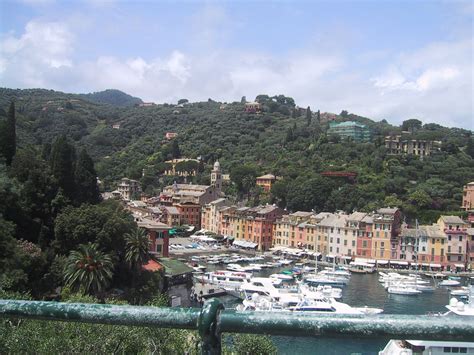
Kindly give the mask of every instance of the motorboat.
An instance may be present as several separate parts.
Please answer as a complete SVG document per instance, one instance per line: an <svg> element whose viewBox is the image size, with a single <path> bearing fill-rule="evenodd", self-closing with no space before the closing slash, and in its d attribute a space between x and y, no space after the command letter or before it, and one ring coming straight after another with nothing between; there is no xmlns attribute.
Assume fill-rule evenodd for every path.
<svg viewBox="0 0 474 355"><path fill-rule="evenodd" d="M422 291L410 285L402 284L396 284L388 287L388 291L390 294L405 295L417 295L422 293Z"/></svg>
<svg viewBox="0 0 474 355"><path fill-rule="evenodd" d="M375 271L375 266L372 264L367 263L363 262L351 262L349 266L349 271L353 273L359 273L363 274L370 273L374 273Z"/></svg>
<svg viewBox="0 0 474 355"><path fill-rule="evenodd" d="M245 281L249 281L253 275L251 273L241 272L236 272L224 270L217 271L207 272L203 274L198 275L194 278L196 282L211 284L228 290L229 289L234 290L239 288Z"/></svg>
<svg viewBox="0 0 474 355"><path fill-rule="evenodd" d="M387 344L383 350L379 351L378 355L392 355L396 354L411 355L419 354L420 355L454 353L474 353L474 343L470 342L451 341L441 340L405 340L391 339Z"/></svg>
<svg viewBox="0 0 474 355"><path fill-rule="evenodd" d="M270 312L300 312L307 313L330 314L372 315L382 313L384 311L381 309L365 307L352 307L344 303L339 302L333 299L321 297L321 298L311 300L306 298L302 298L298 300L294 297L281 297L278 302L270 297L262 296L254 293L250 299L246 299L238 308L238 310L246 311L246 310Z"/></svg>
<svg viewBox="0 0 474 355"><path fill-rule="evenodd" d="M314 287L304 283L299 283L298 287L298 291L305 297L310 299L314 299L320 297L321 295L327 298L340 299L342 298L342 290L336 287L332 287L328 285L321 285Z"/></svg>
<svg viewBox="0 0 474 355"><path fill-rule="evenodd" d="M317 274L313 275L310 275L305 278L305 282L315 285L323 285L340 286L344 286L349 282L348 278L344 277L337 276L333 276L321 274Z"/></svg>
<svg viewBox="0 0 474 355"><path fill-rule="evenodd" d="M450 286L448 287L455 286L459 286L460 284L460 282L456 280L448 279L444 280L443 280L437 285L442 286Z"/></svg>
<svg viewBox="0 0 474 355"><path fill-rule="evenodd" d="M470 288L468 287L461 287L457 289L452 289L450 290L450 294L453 296L463 297L464 296L469 296L470 294Z"/></svg>
<svg viewBox="0 0 474 355"><path fill-rule="evenodd" d="M449 310L445 315L454 314L459 316L463 316L474 317L474 307L470 300L467 304L452 297L449 304L445 307Z"/></svg>
<svg viewBox="0 0 474 355"><path fill-rule="evenodd" d="M271 274L269 277L271 278L283 280L290 281L294 280L294 277L292 275L284 274L278 273L280 274Z"/></svg>

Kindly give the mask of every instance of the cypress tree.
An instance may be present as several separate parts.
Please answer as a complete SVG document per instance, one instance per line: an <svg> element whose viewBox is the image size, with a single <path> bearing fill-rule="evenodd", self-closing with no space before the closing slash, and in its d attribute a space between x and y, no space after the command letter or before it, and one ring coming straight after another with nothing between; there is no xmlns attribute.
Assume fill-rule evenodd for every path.
<svg viewBox="0 0 474 355"><path fill-rule="evenodd" d="M474 140L471 136L468 140L467 145L465 151L470 157L474 159Z"/></svg>
<svg viewBox="0 0 474 355"><path fill-rule="evenodd" d="M76 201L79 203L87 203L94 204L100 202L100 196L99 189L97 183L97 174L95 170L93 162L91 158L85 149L82 149L78 157L76 164L75 176L76 186Z"/></svg>
<svg viewBox="0 0 474 355"><path fill-rule="evenodd" d="M180 158L181 154L179 145L177 141L175 140L173 140L171 148L171 152L172 156L173 159Z"/></svg>
<svg viewBox="0 0 474 355"><path fill-rule="evenodd" d="M75 159L75 151L73 146L69 144L65 136L63 135L56 139L53 145L51 155L51 165L53 176L55 177L59 187L64 191L64 195L71 200L74 200L75 194L75 181L74 177Z"/></svg>
<svg viewBox="0 0 474 355"><path fill-rule="evenodd" d="M14 102L11 102L8 113L6 122L3 126L4 131L2 137L3 142L2 147L3 154L5 158L7 166L10 166L12 162L14 156L16 152L16 126L15 107Z"/></svg>
<svg viewBox="0 0 474 355"><path fill-rule="evenodd" d="M319 124L321 119L320 116L320 110L318 110L317 113L317 121Z"/></svg>
<svg viewBox="0 0 474 355"><path fill-rule="evenodd" d="M312 114L310 107L308 105L306 112L307 125L309 126L311 124Z"/></svg>

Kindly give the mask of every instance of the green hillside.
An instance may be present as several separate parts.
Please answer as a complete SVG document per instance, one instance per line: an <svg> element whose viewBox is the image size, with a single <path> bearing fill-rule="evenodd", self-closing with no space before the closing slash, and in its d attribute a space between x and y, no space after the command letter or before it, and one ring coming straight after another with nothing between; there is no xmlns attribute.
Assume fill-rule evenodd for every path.
<svg viewBox="0 0 474 355"><path fill-rule="evenodd" d="M114 188L114 183L123 176L140 179L147 193L156 193L165 184L177 179L177 177L161 177L160 173L166 168L164 161L179 156L193 158L201 157L205 164L193 181L206 182L211 165L218 158L225 173L231 173L232 183L227 186L227 195L248 199L250 204L266 202L277 203L291 210L301 209L330 210L371 210L382 205L401 206L409 217L418 217L425 221L432 220L443 211L458 211L461 203L462 185L474 179L474 161L466 147L472 139L470 130L447 128L434 124L427 124L411 133L411 137L443 141L440 152L423 160L410 156L402 157L386 155L383 137L391 133L401 133L402 127L392 125L385 121L378 122L343 111L340 115L322 113L319 117L315 111L309 118L304 110L295 109L293 100L282 95L272 98L262 95L258 97L264 105L264 112L258 114L244 113L244 104L240 102L225 104L212 101L171 105L165 104L148 107L111 105L91 102L82 95L74 95L46 90L22 90L0 89L0 107L6 110L11 100L16 100L18 146L51 144L59 134L64 134L78 147L85 147L94 160L98 174L108 190ZM327 136L328 117L338 121L355 120L366 124L373 130L373 143L357 143ZM281 177L271 194L264 194L254 186L254 176L270 172ZM329 170L356 171L358 176L355 184L340 180L321 177L320 173ZM178 136L172 143L163 138L166 132L177 132ZM119 129L112 128L113 124L121 124Z"/></svg>

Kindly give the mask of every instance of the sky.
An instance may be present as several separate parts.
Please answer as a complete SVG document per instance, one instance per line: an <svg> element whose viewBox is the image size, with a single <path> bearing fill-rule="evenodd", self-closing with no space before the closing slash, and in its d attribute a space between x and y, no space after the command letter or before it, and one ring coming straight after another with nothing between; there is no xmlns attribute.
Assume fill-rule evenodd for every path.
<svg viewBox="0 0 474 355"><path fill-rule="evenodd" d="M342 110L395 124L411 118L474 130L473 98L474 72L473 19L474 1L448 0L440 1L405 0L261 1L206 1L32 0L0 0L0 86L12 88L45 88L74 93L85 93L114 88L155 103L174 103L183 97L193 101L213 100L225 102L239 101L243 95L250 101L260 94L276 95L283 94L294 98L298 106L339 114Z"/></svg>

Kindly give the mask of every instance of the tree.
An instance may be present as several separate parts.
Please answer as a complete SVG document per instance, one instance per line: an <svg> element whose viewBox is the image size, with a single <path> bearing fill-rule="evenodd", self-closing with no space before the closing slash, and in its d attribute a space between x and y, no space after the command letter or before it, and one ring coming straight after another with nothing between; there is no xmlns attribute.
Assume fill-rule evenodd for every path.
<svg viewBox="0 0 474 355"><path fill-rule="evenodd" d="M255 335L249 334L240 334L235 336L233 340L233 344L234 350L236 354L268 355L273 354L277 354L277 348L273 343L270 337L266 336Z"/></svg>
<svg viewBox="0 0 474 355"><path fill-rule="evenodd" d="M131 267L132 269L139 270L141 269L142 265L146 263L149 259L149 244L150 244L147 233L144 229L138 228L129 233L125 234L125 259Z"/></svg>
<svg viewBox="0 0 474 355"><path fill-rule="evenodd" d="M467 144L465 150L466 154L467 154L472 158L474 159L474 139L471 137L470 137L467 142Z"/></svg>
<svg viewBox="0 0 474 355"><path fill-rule="evenodd" d="M75 208L71 206L66 207L57 217L55 221L55 240L54 245L58 253L65 254L70 250L77 248L79 244L97 243L102 250L120 255L124 253L125 244L124 235L128 233L136 227L132 217L121 206L117 201L106 200L97 205L89 205L85 204Z"/></svg>
<svg viewBox="0 0 474 355"><path fill-rule="evenodd" d="M178 140L173 140L171 147L171 154L173 159L176 159L181 157L181 154L179 145L177 141Z"/></svg>
<svg viewBox="0 0 474 355"><path fill-rule="evenodd" d="M405 131L413 132L422 128L422 123L420 120L416 119L409 119L402 122L402 130Z"/></svg>
<svg viewBox="0 0 474 355"><path fill-rule="evenodd" d="M52 175L56 178L59 187L63 189L65 196L74 201L75 193L75 181L74 177L75 159L75 151L73 146L68 143L67 138L63 135L56 139L52 148L51 159Z"/></svg>
<svg viewBox="0 0 474 355"><path fill-rule="evenodd" d="M257 176L257 171L255 167L251 165L240 165L242 166L237 166L231 169L230 173L231 179L235 184L240 195L247 194L247 196L254 185L255 187L255 180Z"/></svg>
<svg viewBox="0 0 474 355"><path fill-rule="evenodd" d="M309 105L306 110L306 115L307 125L310 126L312 118L312 113Z"/></svg>
<svg viewBox="0 0 474 355"><path fill-rule="evenodd" d="M321 123L320 110L318 110L317 113L317 122L320 123Z"/></svg>
<svg viewBox="0 0 474 355"><path fill-rule="evenodd" d="M13 100L10 105L7 117L6 122L1 125L0 129L2 133L0 137L2 142L1 143L1 152L5 159L7 165L10 166L12 162L14 156L16 152L16 128L15 105Z"/></svg>
<svg viewBox="0 0 474 355"><path fill-rule="evenodd" d="M244 104L248 101L246 101L246 96L242 96L241 101L242 104Z"/></svg>
<svg viewBox="0 0 474 355"><path fill-rule="evenodd" d="M74 290L81 290L85 293L95 295L102 293L109 284L113 275L113 265L111 256L100 251L97 244L90 243L86 245L80 245L78 250L72 251L67 260L64 275L66 286L70 287Z"/></svg>
<svg viewBox="0 0 474 355"><path fill-rule="evenodd" d="M347 118L349 114L347 110L342 110L340 114L341 117L346 118Z"/></svg>
<svg viewBox="0 0 474 355"><path fill-rule="evenodd" d="M76 200L79 204L84 203L88 203L95 204L99 202L101 198L97 182L97 174L95 170L93 162L91 158L85 149L82 149L80 153L76 163L75 175L75 184Z"/></svg>
<svg viewBox="0 0 474 355"><path fill-rule="evenodd" d="M179 99L177 103L179 104L177 105L184 104L185 104L189 102L189 100L187 99Z"/></svg>

